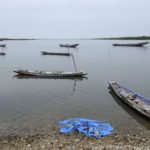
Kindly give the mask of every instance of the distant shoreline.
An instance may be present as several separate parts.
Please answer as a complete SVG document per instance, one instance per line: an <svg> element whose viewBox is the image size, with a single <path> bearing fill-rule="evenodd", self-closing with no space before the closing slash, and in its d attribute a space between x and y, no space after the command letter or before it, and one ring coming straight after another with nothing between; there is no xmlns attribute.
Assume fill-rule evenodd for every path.
<svg viewBox="0 0 150 150"><path fill-rule="evenodd" d="M0 41L9 40L36 40L38 39L34 39L22 38L0 38Z"/></svg>
<svg viewBox="0 0 150 150"><path fill-rule="evenodd" d="M57 38L59 39L54 38L56 39L50 38L40 38L42 39L38 38L40 39L30 38L0 38L0 41L9 40L150 40L150 36L138 36L136 37L115 37L101 38L72 38L68 39L70 38L64 39L66 38L62 39Z"/></svg>

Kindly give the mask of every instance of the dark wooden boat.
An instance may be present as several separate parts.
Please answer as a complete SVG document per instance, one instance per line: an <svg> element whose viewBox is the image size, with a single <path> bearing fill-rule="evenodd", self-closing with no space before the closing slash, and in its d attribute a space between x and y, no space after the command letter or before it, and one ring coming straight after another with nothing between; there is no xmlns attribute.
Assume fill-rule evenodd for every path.
<svg viewBox="0 0 150 150"><path fill-rule="evenodd" d="M72 54L65 52L67 53L57 52L52 52L42 51L41 53L44 55L55 55L66 56L70 56Z"/></svg>
<svg viewBox="0 0 150 150"><path fill-rule="evenodd" d="M65 78L69 77L67 78L73 77L71 78L76 77L81 77L87 75L87 73L81 72L71 72L57 71L52 72L42 71L37 71L33 70L35 71L23 70L14 70L14 72L20 75L31 76L42 77L57 78Z"/></svg>
<svg viewBox="0 0 150 150"><path fill-rule="evenodd" d="M81 76L73 77L62 77L64 78L56 77L48 77L34 76L23 75L17 74L18 75L14 75L13 77L19 79L54 79L58 80L56 79L61 80L66 80L64 79L69 80L80 81L86 79L84 80L89 79L85 76Z"/></svg>
<svg viewBox="0 0 150 150"><path fill-rule="evenodd" d="M149 42L141 42L139 43L134 43L122 44L118 44L116 43L112 45L114 46L130 46L137 47L141 47L147 44L149 44Z"/></svg>
<svg viewBox="0 0 150 150"><path fill-rule="evenodd" d="M0 47L6 47L6 44L0 44Z"/></svg>
<svg viewBox="0 0 150 150"><path fill-rule="evenodd" d="M145 99L143 96L141 96L138 94L122 86L115 82L109 81L109 84L114 93L123 101L136 110L145 116L149 118L150 118L150 100Z"/></svg>
<svg viewBox="0 0 150 150"><path fill-rule="evenodd" d="M6 53L4 52L0 52L0 55L6 55Z"/></svg>
<svg viewBox="0 0 150 150"><path fill-rule="evenodd" d="M61 44L58 46L63 47L71 48L75 48L80 45L78 44Z"/></svg>

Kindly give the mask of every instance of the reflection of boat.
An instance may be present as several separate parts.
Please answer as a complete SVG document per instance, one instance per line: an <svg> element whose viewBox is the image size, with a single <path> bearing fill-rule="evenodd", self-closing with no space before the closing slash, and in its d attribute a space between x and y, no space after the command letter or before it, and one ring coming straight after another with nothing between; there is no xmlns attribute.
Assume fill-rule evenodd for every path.
<svg viewBox="0 0 150 150"><path fill-rule="evenodd" d="M40 71L35 71L21 70L14 70L14 72L18 73L20 75L31 76L42 77L57 78L68 78L73 77L71 78L77 77L81 77L87 75L87 73L81 72L71 72L57 71L52 72Z"/></svg>
<svg viewBox="0 0 150 150"><path fill-rule="evenodd" d="M6 55L6 53L4 52L0 52L0 55Z"/></svg>
<svg viewBox="0 0 150 150"><path fill-rule="evenodd" d="M65 52L67 53L57 52L52 52L42 51L41 53L44 55L55 55L66 56L70 56L72 54Z"/></svg>
<svg viewBox="0 0 150 150"><path fill-rule="evenodd" d="M136 93L116 83L111 81L109 81L109 84L114 93L122 100L130 106L142 114L149 118L150 118L150 100L148 100Z"/></svg>
<svg viewBox="0 0 150 150"><path fill-rule="evenodd" d="M80 45L78 44L61 44L58 46L63 47L71 48L75 48Z"/></svg>
<svg viewBox="0 0 150 150"><path fill-rule="evenodd" d="M0 44L0 47L6 47L6 44Z"/></svg>
<svg viewBox="0 0 150 150"><path fill-rule="evenodd" d="M149 44L149 42L142 42L138 43L134 43L122 44L118 44L116 43L112 45L114 46L128 46L141 47L147 44Z"/></svg>

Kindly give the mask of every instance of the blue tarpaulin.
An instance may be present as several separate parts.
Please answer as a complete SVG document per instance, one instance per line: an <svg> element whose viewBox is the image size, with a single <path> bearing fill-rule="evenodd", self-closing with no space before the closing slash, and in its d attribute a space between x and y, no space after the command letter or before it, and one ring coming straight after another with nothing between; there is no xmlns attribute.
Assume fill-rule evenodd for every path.
<svg viewBox="0 0 150 150"><path fill-rule="evenodd" d="M86 135L90 137L94 137L99 138L103 137L112 133L113 129L111 125L108 123L100 121L95 120L91 120L82 118L69 118L71 119L64 120L59 122L60 128L60 133L66 134L71 133L74 131L78 131L78 132Z"/></svg>

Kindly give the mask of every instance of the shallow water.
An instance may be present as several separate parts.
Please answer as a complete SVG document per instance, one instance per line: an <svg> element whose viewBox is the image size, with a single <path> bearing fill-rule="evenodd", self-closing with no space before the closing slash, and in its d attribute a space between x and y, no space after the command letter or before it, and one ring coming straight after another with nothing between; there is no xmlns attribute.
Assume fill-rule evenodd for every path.
<svg viewBox="0 0 150 150"><path fill-rule="evenodd" d="M75 117L79 117L100 120L104 120L110 122L116 131L126 133L132 131L140 131L145 132L150 131L150 121L120 101L108 88L108 81L113 80L139 93L147 98L150 98L150 86L149 82L150 68L149 66L150 62L150 45L143 47L113 47L111 44L117 42L116 41L82 40L69 41L65 40L38 40L34 41L4 41L8 44L5 50L7 54L6 56L0 56L0 136L12 135L42 133L46 133L50 131L55 127L58 127L58 120ZM48 79L22 78L18 77L12 70L20 68L25 69L39 70L56 71L60 70L65 71L75 71L73 61L71 57L59 56L44 56L39 53L43 50L67 52L68 51L73 53L78 70L88 72L87 79L78 79L74 80L68 79ZM80 45L78 49L72 49L60 48L58 45L65 42L74 43L79 43ZM124 43L127 41L117 41L118 43Z"/></svg>

